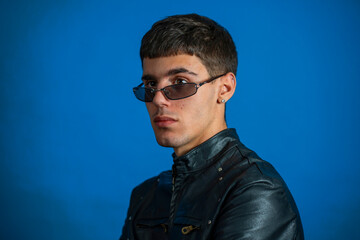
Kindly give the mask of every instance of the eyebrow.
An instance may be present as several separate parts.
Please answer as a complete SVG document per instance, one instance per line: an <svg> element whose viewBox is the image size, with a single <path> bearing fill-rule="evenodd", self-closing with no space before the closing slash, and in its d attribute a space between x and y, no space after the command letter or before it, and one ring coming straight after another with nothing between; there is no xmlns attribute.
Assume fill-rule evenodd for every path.
<svg viewBox="0 0 360 240"><path fill-rule="evenodd" d="M179 67L181 68L177 68L171 69L167 72L165 76L170 76L175 75L181 73L185 73L196 76L199 74L196 74L196 73L189 70L185 68ZM143 75L141 79L144 80L156 80L156 77L150 74L145 74L147 75Z"/></svg>

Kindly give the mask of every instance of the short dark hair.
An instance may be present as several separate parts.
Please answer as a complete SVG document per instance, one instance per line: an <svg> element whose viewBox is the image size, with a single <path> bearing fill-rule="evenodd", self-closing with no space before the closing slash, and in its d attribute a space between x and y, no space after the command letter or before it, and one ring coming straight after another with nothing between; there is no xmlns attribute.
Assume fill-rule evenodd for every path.
<svg viewBox="0 0 360 240"><path fill-rule="evenodd" d="M198 56L206 68L210 76L213 76L224 73L231 72L236 75L237 67L237 53L235 45L231 36L227 30L214 21L206 17L195 14L189 14L185 15L176 15L168 17L153 24L152 28L145 34L141 42L140 55L142 62L144 58L153 58L169 56L174 56L180 54L186 54Z"/></svg>

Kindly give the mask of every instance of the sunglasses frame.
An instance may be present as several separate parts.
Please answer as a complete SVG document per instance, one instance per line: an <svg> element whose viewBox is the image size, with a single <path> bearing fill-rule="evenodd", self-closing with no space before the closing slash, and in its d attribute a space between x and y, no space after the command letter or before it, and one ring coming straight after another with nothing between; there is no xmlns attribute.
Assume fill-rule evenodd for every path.
<svg viewBox="0 0 360 240"><path fill-rule="evenodd" d="M142 83L135 87L133 89L134 94L137 99L144 102L152 102L155 96L156 92L161 91L163 92L167 99L168 98L170 100L178 100L182 99L187 98L196 94L198 89L199 88L204 85L204 84L209 83L217 79L218 78L225 76L227 73L225 73L211 78L200 83L187 83L181 84L169 85L163 88L159 89L155 89L146 87L143 87L141 86L145 84L143 83ZM167 94L167 89L175 87L181 85L194 85L195 87L195 92L192 94L188 95L184 97L178 98L170 98ZM141 89L145 90L143 91L150 90L150 93L154 96L151 100L152 101L146 101L146 99L141 99L137 96L136 92Z"/></svg>

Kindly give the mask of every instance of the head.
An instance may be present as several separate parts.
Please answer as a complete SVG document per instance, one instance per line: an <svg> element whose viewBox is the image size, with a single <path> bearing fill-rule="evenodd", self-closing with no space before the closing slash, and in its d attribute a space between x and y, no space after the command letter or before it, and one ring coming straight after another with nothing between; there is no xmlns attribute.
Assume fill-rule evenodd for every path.
<svg viewBox="0 0 360 240"><path fill-rule="evenodd" d="M197 87L197 93L187 98L172 100L165 95L165 91L157 91L152 101L145 104L147 108L157 141L160 145L173 148L177 156L181 156L227 127L225 120L225 102L231 98L235 90L236 84L237 55L235 45L230 35L226 30L211 19L194 14L178 15L169 17L154 24L150 30L143 36L140 52L143 69L142 79L146 88L161 89L170 85L189 83L195 83ZM210 79L214 80L199 87L201 83Z"/></svg>

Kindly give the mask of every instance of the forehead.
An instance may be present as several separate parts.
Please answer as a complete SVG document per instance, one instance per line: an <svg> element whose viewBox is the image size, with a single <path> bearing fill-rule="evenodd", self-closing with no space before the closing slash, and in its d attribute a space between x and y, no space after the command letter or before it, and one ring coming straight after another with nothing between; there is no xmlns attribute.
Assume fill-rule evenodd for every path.
<svg viewBox="0 0 360 240"><path fill-rule="evenodd" d="M181 55L153 58L144 58L143 63L143 75L151 75L159 77L163 77L169 74L169 72L174 74L181 73L193 73L193 75L207 75L207 71L206 68L198 57L193 55L181 54Z"/></svg>

